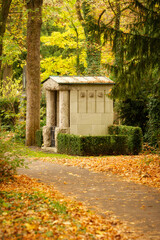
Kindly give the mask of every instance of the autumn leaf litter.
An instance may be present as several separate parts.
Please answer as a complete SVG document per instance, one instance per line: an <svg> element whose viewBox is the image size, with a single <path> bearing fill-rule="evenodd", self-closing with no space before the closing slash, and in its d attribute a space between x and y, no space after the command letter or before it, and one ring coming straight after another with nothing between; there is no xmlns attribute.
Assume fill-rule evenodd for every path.
<svg viewBox="0 0 160 240"><path fill-rule="evenodd" d="M52 187L41 183L24 175L19 176L15 176L12 181L1 184L0 189L0 239L67 239L104 239L108 240L117 239L141 239L138 235L128 229L126 225L117 220L113 219L109 215L109 218L104 218L87 209L82 203L74 201L65 197Z"/></svg>
<svg viewBox="0 0 160 240"><path fill-rule="evenodd" d="M123 156L124 155L118 156L96 157L90 156L92 157L87 157L63 158L51 158L49 157L41 158L41 160L46 161L54 162L55 163L62 164L70 166L77 166L83 168L85 168L91 171L98 172L105 172L103 173L111 172L115 174L119 175L123 177L128 181L133 181L137 183L146 184L146 185L158 188L160 191L160 155L156 154L139 154L141 155Z"/></svg>
<svg viewBox="0 0 160 240"><path fill-rule="evenodd" d="M144 239L144 237L127 227L127 225L114 218L113 214L108 214L105 218L91 211L81 203L77 202L65 197L52 187L41 183L36 180L23 175L19 176L15 175L13 179L8 182L1 183L0 188L0 239L39 239L37 240L46 239L97 239L111 240L130 239ZM81 167L97 172L112 172L113 174L117 174L129 181L133 181L151 186L160 189L160 159L158 154L141 154L136 156L123 156L91 157L60 158L56 157L43 157L35 158L33 157L30 159L54 162L55 163Z"/></svg>

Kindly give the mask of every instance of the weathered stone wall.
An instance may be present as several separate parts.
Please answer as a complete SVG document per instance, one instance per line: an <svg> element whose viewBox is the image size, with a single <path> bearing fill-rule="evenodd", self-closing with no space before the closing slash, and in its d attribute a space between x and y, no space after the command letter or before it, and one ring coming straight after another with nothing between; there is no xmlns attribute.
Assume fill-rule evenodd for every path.
<svg viewBox="0 0 160 240"><path fill-rule="evenodd" d="M113 102L112 100L108 98L107 94L112 86L83 86L77 90L72 90L70 93L70 132L71 134L82 135L106 135L108 132L108 126L113 124Z"/></svg>

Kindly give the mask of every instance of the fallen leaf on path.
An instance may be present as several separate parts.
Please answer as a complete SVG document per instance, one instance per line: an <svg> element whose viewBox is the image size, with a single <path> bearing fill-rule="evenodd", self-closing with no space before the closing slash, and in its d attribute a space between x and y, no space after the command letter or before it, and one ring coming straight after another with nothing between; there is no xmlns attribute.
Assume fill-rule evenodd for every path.
<svg viewBox="0 0 160 240"><path fill-rule="evenodd" d="M52 187L48 186L26 176L20 175L22 176L15 176L13 181L7 183L3 182L0 186L0 239L5 239L9 240L14 239L36 239L41 240L46 239L70 239L79 240L84 239L88 240L93 239L97 240L100 239L116 239L116 236L120 236L122 240L133 239L140 239L139 235L128 229L125 224L113 218L111 214L104 218L87 209L81 202L75 202L68 198L66 198Z"/></svg>
<svg viewBox="0 0 160 240"><path fill-rule="evenodd" d="M64 164L70 166L76 166L88 169L91 171L100 172L111 172L114 174L120 175L128 180L144 184L151 186L156 187L160 190L160 156L157 154L149 154L147 155L143 154L139 154L141 155L125 156L118 156L96 157L79 157L71 158L67 159L66 157L65 159L46 157L48 158L41 158L41 160L46 161L54 162L55 163Z"/></svg>

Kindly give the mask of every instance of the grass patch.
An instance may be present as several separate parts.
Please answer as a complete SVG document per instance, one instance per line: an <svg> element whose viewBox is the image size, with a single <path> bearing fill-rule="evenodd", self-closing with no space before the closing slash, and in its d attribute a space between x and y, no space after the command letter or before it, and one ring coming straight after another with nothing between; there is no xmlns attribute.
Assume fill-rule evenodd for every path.
<svg viewBox="0 0 160 240"><path fill-rule="evenodd" d="M52 158L73 158L73 156L69 156L64 154L59 154L53 153L43 152L39 147L39 149L37 148L33 149L24 145L19 143L15 143L13 147L13 151L18 152L19 154L19 155L28 157L41 158L49 157Z"/></svg>
<svg viewBox="0 0 160 240"><path fill-rule="evenodd" d="M7 151L8 152L12 153L19 156L24 157L42 158L49 157L54 159L55 158L59 158L61 159L66 158L73 158L73 156L69 156L64 154L60 154L45 152L42 151L41 148L36 147L32 149L31 147L25 146L26 145L18 141L16 141L14 137L14 133L10 132L1 132L0 134L0 138L3 143L4 141L6 146L7 145L8 146Z"/></svg>

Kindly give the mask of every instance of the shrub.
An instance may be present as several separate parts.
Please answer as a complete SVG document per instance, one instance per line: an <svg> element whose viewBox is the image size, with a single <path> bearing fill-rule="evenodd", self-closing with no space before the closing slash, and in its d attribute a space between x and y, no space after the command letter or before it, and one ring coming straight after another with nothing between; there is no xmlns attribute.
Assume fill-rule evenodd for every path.
<svg viewBox="0 0 160 240"><path fill-rule="evenodd" d="M136 127L121 125L113 125L108 128L109 132L109 134L113 135L127 135L128 139L127 143L128 145L128 154L138 154L142 149L142 142L143 137L141 128L140 127Z"/></svg>
<svg viewBox="0 0 160 240"><path fill-rule="evenodd" d="M81 148L82 142L80 137L79 136L67 134L59 133L57 137L58 145L58 152L63 153L64 153L72 155L83 155L82 152Z"/></svg>
<svg viewBox="0 0 160 240"><path fill-rule="evenodd" d="M17 119L16 124L14 129L15 131L15 136L16 140L24 140L25 142L26 128L26 96L21 96L19 108L19 113L17 115ZM40 115L40 127L43 127L46 123L46 102L44 94L42 94L41 102ZM40 146L40 142L39 141L38 146Z"/></svg>
<svg viewBox="0 0 160 240"><path fill-rule="evenodd" d="M17 114L19 110L19 105L20 101L19 100L21 95L22 89L21 83L21 79L13 80L12 79L7 77L7 81L5 81L2 85L0 89L0 121L2 126L9 130L13 128L16 122Z"/></svg>
<svg viewBox="0 0 160 240"><path fill-rule="evenodd" d="M151 97L150 97L148 106L149 110L149 118L147 126L147 131L145 135L145 139L149 144L149 145L157 148L160 147L160 97L158 96L153 96Z"/></svg>
<svg viewBox="0 0 160 240"><path fill-rule="evenodd" d="M128 150L127 143L127 137L125 136L110 136L112 135L104 136L79 136L67 134L59 133L57 137L58 143L58 152L67 154L72 155L78 155L82 156L89 155L109 155L126 154Z"/></svg>
<svg viewBox="0 0 160 240"><path fill-rule="evenodd" d="M120 120L123 125L132 126L139 126L142 130L143 133L145 133L148 119L148 111L147 104L148 100L142 90L141 94L138 94L135 99L129 97L126 99L122 101L117 101L115 105L116 107L117 112L118 110Z"/></svg>
<svg viewBox="0 0 160 240"><path fill-rule="evenodd" d="M1 125L7 129L7 130L11 130L14 126L15 124L18 111L19 101L18 97L8 97L10 98L4 97L0 97L0 119Z"/></svg>
<svg viewBox="0 0 160 240"><path fill-rule="evenodd" d="M1 138L0 140L0 150L1 148L0 155L0 182L5 180L9 178L14 174L16 173L16 169L19 167L25 166L24 165L24 160L19 158L15 153L9 152L8 146L10 145L9 142L2 142Z"/></svg>
<svg viewBox="0 0 160 240"><path fill-rule="evenodd" d="M26 96L21 96L19 108L19 113L17 114L17 118L15 128L14 126L15 135L15 139L18 140L23 141L21 140L25 141L26 129Z"/></svg>
<svg viewBox="0 0 160 240"><path fill-rule="evenodd" d="M41 148L43 141L42 129L36 131L36 137L35 135L36 140L36 144L39 148L40 146Z"/></svg>
<svg viewBox="0 0 160 240"><path fill-rule="evenodd" d="M40 104L40 127L42 127L46 125L46 98L44 93L42 91L42 94Z"/></svg>
<svg viewBox="0 0 160 240"><path fill-rule="evenodd" d="M84 154L87 155L113 155L126 154L127 152L127 140L126 136L115 136L110 135L106 136L86 136L82 137L82 139L83 145L82 143Z"/></svg>

